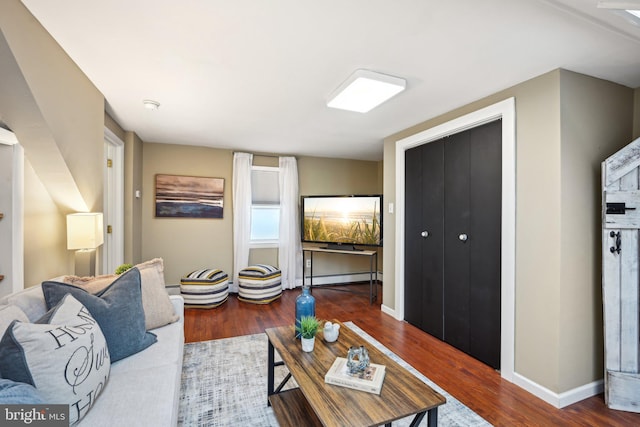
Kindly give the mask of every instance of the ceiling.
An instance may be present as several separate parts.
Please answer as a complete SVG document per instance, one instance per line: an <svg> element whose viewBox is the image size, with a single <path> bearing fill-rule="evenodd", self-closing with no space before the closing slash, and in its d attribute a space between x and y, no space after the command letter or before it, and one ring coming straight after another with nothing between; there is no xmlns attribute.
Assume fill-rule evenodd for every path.
<svg viewBox="0 0 640 427"><path fill-rule="evenodd" d="M104 95L108 112L124 129L134 131L146 142L198 145L256 152L376 160L383 159L383 137L559 67L608 80L633 88L640 87L640 20L619 12L595 8L598 0L393 0L328 0L313 2L306 0L120 0L98 1L74 0L21 0ZM359 67L406 78L408 90L366 114L326 108L327 96ZM143 108L143 99L157 100L161 105L157 112Z"/></svg>

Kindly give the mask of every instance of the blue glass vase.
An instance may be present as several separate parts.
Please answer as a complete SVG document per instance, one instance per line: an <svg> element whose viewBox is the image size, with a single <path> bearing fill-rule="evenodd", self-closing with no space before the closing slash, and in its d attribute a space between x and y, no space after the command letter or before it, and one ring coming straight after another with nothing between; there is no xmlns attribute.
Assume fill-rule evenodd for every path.
<svg viewBox="0 0 640 427"><path fill-rule="evenodd" d="M300 326L300 321L303 316L315 316L315 298L311 295L309 286L303 285L302 289L302 293L296 298L296 305L295 314L296 318L295 322L295 326L298 327ZM296 331L296 338L300 338L300 333Z"/></svg>

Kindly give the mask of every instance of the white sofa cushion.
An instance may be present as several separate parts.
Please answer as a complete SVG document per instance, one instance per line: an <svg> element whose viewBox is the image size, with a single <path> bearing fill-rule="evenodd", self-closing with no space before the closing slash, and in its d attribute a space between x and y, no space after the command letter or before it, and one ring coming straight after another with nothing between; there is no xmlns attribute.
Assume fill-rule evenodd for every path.
<svg viewBox="0 0 640 427"><path fill-rule="evenodd" d="M112 375L105 393L101 396L87 416L81 421L80 426L94 427L133 426L152 426L157 427L177 425L180 379L182 365L172 364L167 364L150 368L139 368L122 374Z"/></svg>
<svg viewBox="0 0 640 427"><path fill-rule="evenodd" d="M180 315L178 322L152 330L158 339L157 343L142 352L119 361L113 364L110 381L103 395L88 415L81 421L80 426L93 427L103 427L138 425L160 427L177 425L183 358L184 335L183 324L184 300L179 296L171 296L170 300L176 313Z"/></svg>
<svg viewBox="0 0 640 427"><path fill-rule="evenodd" d="M127 357L112 364L112 373L117 375L141 369L139 367L155 367L170 364L182 363L184 336L182 329L183 323L174 323L154 330L152 331L157 337L157 342L142 352Z"/></svg>

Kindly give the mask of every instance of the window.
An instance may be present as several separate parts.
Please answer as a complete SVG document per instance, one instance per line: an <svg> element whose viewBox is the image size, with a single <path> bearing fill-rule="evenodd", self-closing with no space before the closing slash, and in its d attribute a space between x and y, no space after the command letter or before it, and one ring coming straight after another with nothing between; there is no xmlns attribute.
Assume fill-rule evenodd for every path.
<svg viewBox="0 0 640 427"><path fill-rule="evenodd" d="M251 247L272 247L277 246L279 238L279 226L280 208L279 185L279 168L275 167L252 166L252 199L251 222Z"/></svg>

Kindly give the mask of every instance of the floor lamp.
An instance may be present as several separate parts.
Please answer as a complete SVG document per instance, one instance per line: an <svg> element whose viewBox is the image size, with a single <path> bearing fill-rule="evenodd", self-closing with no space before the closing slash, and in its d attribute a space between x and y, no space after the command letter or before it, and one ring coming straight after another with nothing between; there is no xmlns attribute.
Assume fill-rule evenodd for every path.
<svg viewBox="0 0 640 427"><path fill-rule="evenodd" d="M95 276L96 250L104 242L103 227L103 213L76 213L67 215L67 246L68 250L76 250L75 255L75 274L78 276Z"/></svg>

